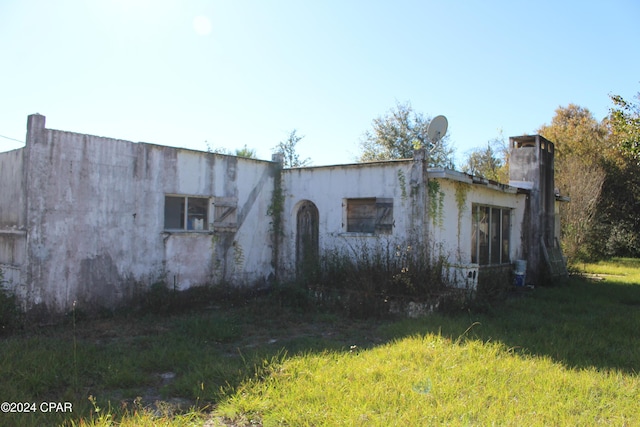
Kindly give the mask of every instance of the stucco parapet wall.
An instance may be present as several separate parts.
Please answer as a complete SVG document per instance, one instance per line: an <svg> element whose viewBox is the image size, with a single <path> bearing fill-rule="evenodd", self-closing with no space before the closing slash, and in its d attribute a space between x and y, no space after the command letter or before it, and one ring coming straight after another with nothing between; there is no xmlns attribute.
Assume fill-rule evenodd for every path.
<svg viewBox="0 0 640 427"><path fill-rule="evenodd" d="M519 192L520 188L490 180L484 178L445 168L428 168L428 179L446 179L474 185L480 185L490 189L512 194Z"/></svg>
<svg viewBox="0 0 640 427"><path fill-rule="evenodd" d="M144 145L154 148L174 150L182 152L192 153L198 155L208 155L220 157L239 158L245 161L251 162L272 164L277 162L246 157L241 157L230 154L218 153L187 148L139 141L132 141L96 135L85 134L77 132L45 128L48 131L60 135L87 137L108 142Z"/></svg>
<svg viewBox="0 0 640 427"><path fill-rule="evenodd" d="M363 162L359 162L340 164L325 165L311 166L304 166L288 168L284 169L284 171L295 171L308 170L321 169L344 168L361 168L387 166L393 165L404 164L408 165L414 162L414 159L390 159L392 160L375 161Z"/></svg>
<svg viewBox="0 0 640 427"><path fill-rule="evenodd" d="M48 128L45 125L47 117L39 114L34 114L29 117L34 117L34 123L35 129L44 130L58 137L63 136L71 136L103 140L106 142L121 143L145 145L151 147L156 147L159 149L167 149L185 152L188 152L199 155L212 155L220 157L227 157L240 158L250 162L271 164L276 162L268 160L257 159L246 157L239 157L234 155L193 149L182 147L152 143L141 141L133 141L111 137L88 134L77 132ZM11 151L21 150L25 147L23 147Z"/></svg>
<svg viewBox="0 0 640 427"><path fill-rule="evenodd" d="M11 153L18 152L25 149L23 145L22 147L20 147L4 151L0 151L0 154L6 154Z"/></svg>

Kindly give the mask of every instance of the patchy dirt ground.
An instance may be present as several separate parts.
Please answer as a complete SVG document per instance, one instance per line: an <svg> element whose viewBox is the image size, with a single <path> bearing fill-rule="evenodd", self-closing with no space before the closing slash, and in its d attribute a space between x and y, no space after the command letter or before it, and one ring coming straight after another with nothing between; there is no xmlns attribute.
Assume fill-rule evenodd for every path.
<svg viewBox="0 0 640 427"><path fill-rule="evenodd" d="M90 343L106 351L116 347L121 352L140 352L140 358L148 357L146 347L157 347L159 342L165 342L166 346L175 348L191 341L198 342L218 360L222 357L227 365L250 371L255 368L249 366L257 354L264 358L314 351L352 351L377 345L386 341L377 328L385 322L378 320L355 320L336 315L284 310L273 310L252 302L234 307L213 306L193 312L162 316L155 315L138 318L116 317L82 321L64 328L64 334L73 334L78 342ZM103 399L127 408L142 407L164 415L184 411L204 403L182 384L190 371L207 370L201 363L179 360L175 366L144 373L143 382L137 387L129 382L123 387L95 384L93 388ZM122 355L123 363L131 363L135 355ZM127 375L134 377L140 374L133 366ZM219 325L224 326L225 330L213 331ZM204 353L197 353L193 358L202 358ZM190 357L189 349L185 349L185 358ZM206 401L204 405L210 405L213 401Z"/></svg>

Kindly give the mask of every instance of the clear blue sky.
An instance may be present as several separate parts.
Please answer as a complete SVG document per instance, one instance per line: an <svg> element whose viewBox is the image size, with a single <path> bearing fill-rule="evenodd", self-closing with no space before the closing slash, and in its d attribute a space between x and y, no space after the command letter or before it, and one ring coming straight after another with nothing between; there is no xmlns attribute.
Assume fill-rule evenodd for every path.
<svg viewBox="0 0 640 427"><path fill-rule="evenodd" d="M588 1L490 1L324 0L320 1L236 0L4 0L0 2L0 136L0 152L23 145L6 137L24 141L27 115L38 112L47 116L47 127L137 141L206 150L206 140L213 148L255 148L259 158L270 159L273 147L294 129L305 136L298 146L299 153L317 165L351 162L359 152L358 141L374 120L399 102L410 102L415 110L428 116L445 115L449 121L450 140L460 161L469 149L483 145L502 131L506 137L532 132L552 119L555 108L573 103L589 108L599 120L605 116L610 106L609 93L631 99L640 89L640 3L636 0Z"/></svg>

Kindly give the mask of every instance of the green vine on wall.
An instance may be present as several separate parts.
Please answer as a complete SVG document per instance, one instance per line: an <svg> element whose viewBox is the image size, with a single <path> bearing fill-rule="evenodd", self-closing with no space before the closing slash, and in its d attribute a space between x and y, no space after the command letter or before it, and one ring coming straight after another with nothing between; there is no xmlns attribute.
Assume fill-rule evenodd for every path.
<svg viewBox="0 0 640 427"><path fill-rule="evenodd" d="M402 200L406 200L407 196L406 185L406 178L402 170L400 169L399 168L397 175L398 175L398 179L400 186L401 190L401 194Z"/></svg>
<svg viewBox="0 0 640 427"><path fill-rule="evenodd" d="M283 235L282 226L282 213L284 209L284 194L282 188L282 170L278 168L275 173L274 180L274 190L273 190L271 202L268 208L267 213L272 219L270 223L271 229L270 231L279 236Z"/></svg>
<svg viewBox="0 0 640 427"><path fill-rule="evenodd" d="M217 256L217 250L216 252L217 245L218 239L219 241L218 235L212 231L210 232L211 240L210 270L210 282L213 283L216 281L217 274L219 270L220 266L220 262ZM213 223L210 223L210 230L214 230Z"/></svg>
<svg viewBox="0 0 640 427"><path fill-rule="evenodd" d="M280 240L283 235L282 214L284 210L284 205L285 199L282 184L282 164L278 164L274 169L274 188L272 194L271 202L267 210L267 215L271 216L270 229L272 236L273 246L272 265L277 276L279 261L279 246Z"/></svg>
<svg viewBox="0 0 640 427"><path fill-rule="evenodd" d="M242 267L244 263L244 252L239 242L234 240L233 244L234 250L234 261L236 268L238 271L242 270Z"/></svg>
<svg viewBox="0 0 640 427"><path fill-rule="evenodd" d="M441 184L436 180L432 179L428 181L429 209L429 215L431 219L434 226L443 227L444 198L444 193L441 189Z"/></svg>
<svg viewBox="0 0 640 427"><path fill-rule="evenodd" d="M460 224L462 215L466 207L467 194L470 188L467 183L459 182L455 182L455 194L456 202L458 210L458 221Z"/></svg>
<svg viewBox="0 0 640 427"><path fill-rule="evenodd" d="M470 189L469 184L461 182L455 182L455 194L457 209L457 228L458 258L461 258L460 248L461 244L460 239L460 232L462 224L462 218L464 211L466 208L467 199L467 195Z"/></svg>

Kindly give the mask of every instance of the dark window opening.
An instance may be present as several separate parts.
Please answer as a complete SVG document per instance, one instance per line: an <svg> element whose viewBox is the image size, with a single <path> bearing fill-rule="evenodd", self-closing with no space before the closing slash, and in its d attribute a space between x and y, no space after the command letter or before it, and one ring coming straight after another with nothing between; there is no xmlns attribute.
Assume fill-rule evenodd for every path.
<svg viewBox="0 0 640 427"><path fill-rule="evenodd" d="M209 229L208 218L208 213L209 199L200 197L176 196L165 196L164 221L164 229L169 230L181 230L204 231Z"/></svg>
<svg viewBox="0 0 640 427"><path fill-rule="evenodd" d="M471 262L481 265L485 265L506 263L510 262L509 254L510 248L510 229L511 209L478 205L474 204L472 207L472 217Z"/></svg>

